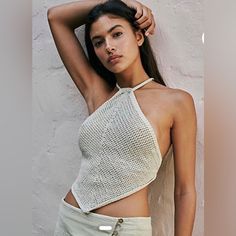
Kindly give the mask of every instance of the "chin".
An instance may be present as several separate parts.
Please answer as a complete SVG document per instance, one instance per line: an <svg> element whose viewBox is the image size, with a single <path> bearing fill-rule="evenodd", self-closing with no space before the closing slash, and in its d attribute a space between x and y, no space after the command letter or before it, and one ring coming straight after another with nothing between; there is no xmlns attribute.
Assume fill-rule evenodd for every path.
<svg viewBox="0 0 236 236"><path fill-rule="evenodd" d="M107 69L113 73L117 74L121 73L127 69L126 67L119 65L115 65L115 66L108 68Z"/></svg>
<svg viewBox="0 0 236 236"><path fill-rule="evenodd" d="M111 73L119 74L123 72L125 70L121 69L113 69L109 71L113 72Z"/></svg>

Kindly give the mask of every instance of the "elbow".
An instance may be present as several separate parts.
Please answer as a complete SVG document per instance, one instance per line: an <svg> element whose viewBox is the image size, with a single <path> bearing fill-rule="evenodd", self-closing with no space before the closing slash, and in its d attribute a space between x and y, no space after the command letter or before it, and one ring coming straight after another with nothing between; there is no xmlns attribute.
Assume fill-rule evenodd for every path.
<svg viewBox="0 0 236 236"><path fill-rule="evenodd" d="M197 195L196 192L185 192L181 193L175 193L174 196L176 199L179 198L186 198L187 197L196 199Z"/></svg>
<svg viewBox="0 0 236 236"><path fill-rule="evenodd" d="M192 196L190 195L195 196L196 196L197 193L195 188L183 188L181 189L175 189L174 194L174 195L178 197L183 196L187 196L185 195L190 196Z"/></svg>
<svg viewBox="0 0 236 236"><path fill-rule="evenodd" d="M197 199L197 195L196 192L182 192L184 193L179 193L174 195L174 200L176 205L183 204L183 203L186 204L194 205L196 206Z"/></svg>
<svg viewBox="0 0 236 236"><path fill-rule="evenodd" d="M53 8L49 8L47 11L47 17L48 21L51 21L53 16Z"/></svg>
<svg viewBox="0 0 236 236"><path fill-rule="evenodd" d="M55 7L52 7L48 9L47 12L47 17L48 21L52 21L55 17L55 13L56 9Z"/></svg>

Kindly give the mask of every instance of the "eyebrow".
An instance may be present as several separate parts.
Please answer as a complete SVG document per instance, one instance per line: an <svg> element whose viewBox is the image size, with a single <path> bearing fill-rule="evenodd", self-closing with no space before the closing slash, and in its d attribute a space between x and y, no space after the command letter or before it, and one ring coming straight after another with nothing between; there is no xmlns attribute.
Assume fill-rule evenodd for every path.
<svg viewBox="0 0 236 236"><path fill-rule="evenodd" d="M115 28L120 27L125 28L121 25L114 25L114 26L110 28L107 32L108 33L109 33L115 29ZM102 37L98 35L97 35L93 37L92 37L91 41L94 41L92 40Z"/></svg>

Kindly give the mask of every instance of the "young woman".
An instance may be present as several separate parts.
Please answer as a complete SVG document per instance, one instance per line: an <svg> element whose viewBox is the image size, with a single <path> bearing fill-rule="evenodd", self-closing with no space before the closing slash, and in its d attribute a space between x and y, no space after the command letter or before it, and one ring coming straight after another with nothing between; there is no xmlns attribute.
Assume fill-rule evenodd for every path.
<svg viewBox="0 0 236 236"><path fill-rule="evenodd" d="M155 23L152 12L149 8L134 0L87 0L69 3L53 7L48 10L48 20L55 43L61 58L72 79L87 103L89 116L81 126L79 134L79 143L82 153L81 167L78 177L67 194L62 198L57 225L55 231L55 236L68 235L94 236L105 235L119 235L152 236L152 227L147 192L149 184L155 179L159 168L169 150L173 145L174 157L175 179L174 199L175 203L174 236L190 236L192 232L195 213L196 198L195 181L196 115L192 96L183 90L168 88L165 84L158 70L147 36L154 33ZM85 23L85 41L88 54L88 60L73 30Z"/></svg>

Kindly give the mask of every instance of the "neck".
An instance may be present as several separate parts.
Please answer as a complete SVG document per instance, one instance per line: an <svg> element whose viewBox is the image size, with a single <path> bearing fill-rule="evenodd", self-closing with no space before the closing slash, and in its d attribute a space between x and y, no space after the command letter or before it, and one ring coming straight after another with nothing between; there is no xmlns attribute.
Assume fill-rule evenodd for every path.
<svg viewBox="0 0 236 236"><path fill-rule="evenodd" d="M125 70L120 73L115 74L117 83L121 87L133 87L140 83L149 78L149 77L145 71L141 62L140 56L136 61Z"/></svg>

